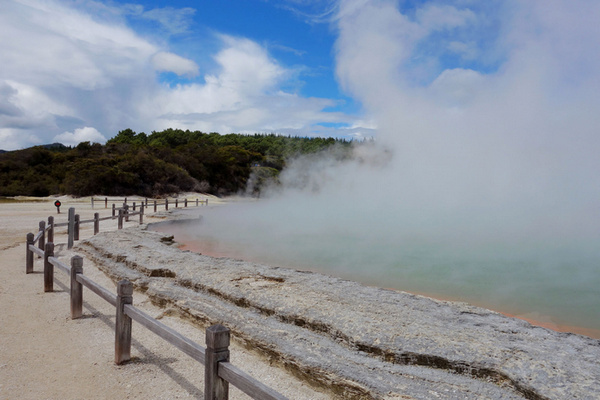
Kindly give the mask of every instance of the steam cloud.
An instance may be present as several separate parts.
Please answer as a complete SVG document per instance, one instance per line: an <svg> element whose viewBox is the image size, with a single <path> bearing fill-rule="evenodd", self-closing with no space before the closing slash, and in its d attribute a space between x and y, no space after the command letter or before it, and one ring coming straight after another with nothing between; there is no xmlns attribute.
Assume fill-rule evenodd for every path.
<svg viewBox="0 0 600 400"><path fill-rule="evenodd" d="M337 73L341 87L364 104L366 112L378 122L377 145L359 147L358 161L340 162L326 158L297 160L281 177L288 190L261 201L218 209L204 215L203 229L215 238L242 246L247 257L261 256L275 263L311 268L321 261L331 273L401 289L436 292L486 305L497 301L516 311L555 315L597 309L595 290L600 284L596 270L600 256L600 136L600 52L597 22L600 18L600 4L588 1L470 2L470 9L429 2L418 8L399 9L396 1L347 1L340 2L337 18ZM589 325L589 316L568 322ZM542 296L549 290L558 299L554 302Z"/></svg>

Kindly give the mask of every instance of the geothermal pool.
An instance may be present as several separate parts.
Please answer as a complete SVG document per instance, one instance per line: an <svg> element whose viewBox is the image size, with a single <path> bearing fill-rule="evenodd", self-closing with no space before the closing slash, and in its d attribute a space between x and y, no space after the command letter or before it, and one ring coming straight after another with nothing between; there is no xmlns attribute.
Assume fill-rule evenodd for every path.
<svg viewBox="0 0 600 400"><path fill-rule="evenodd" d="M466 302L519 317L553 329L579 333L600 339L600 298L598 290L600 286L600 253L591 242L560 243L545 240L520 242L494 236L478 241L472 238L467 241L446 237L414 235L404 231L397 234L376 234L366 229L346 229L342 226L326 225L308 229L312 224L302 224L294 220L263 224L259 223L260 210L249 204L202 209L202 218L196 222L183 224L164 224L152 228L173 235L187 249L215 257L229 257L296 269L313 271L376 286L422 294L441 299Z"/></svg>

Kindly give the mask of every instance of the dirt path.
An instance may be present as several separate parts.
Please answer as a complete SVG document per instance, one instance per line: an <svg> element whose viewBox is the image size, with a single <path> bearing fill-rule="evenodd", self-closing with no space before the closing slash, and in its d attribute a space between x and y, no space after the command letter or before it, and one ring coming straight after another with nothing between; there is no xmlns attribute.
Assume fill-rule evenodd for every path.
<svg viewBox="0 0 600 400"><path fill-rule="evenodd" d="M98 209L92 210L88 200L75 201L61 197L61 215L57 215L51 200L39 203L0 203L0 317L0 399L104 399L108 398L151 399L202 398L204 369L201 365L140 326L133 325L132 362L122 366L114 365L114 311L110 305L92 293L84 291L84 317L77 320L70 320L68 289L69 279L62 271L55 271L55 292L43 293L42 262L36 256L33 274L25 274L25 250L24 239L27 232L36 231L40 221L53 214L58 222L64 222L68 207L74 206L83 220L92 218L95 211L106 217L111 210ZM240 346L234 340L231 349L232 363L291 399L330 399L330 395L314 389L285 371L269 365L268 360ZM204 345L203 329L171 316L162 309L153 306L144 295L136 292L133 304L200 344ZM91 261L84 259L84 273L109 290L114 291L115 284L95 267ZM73 253L66 250L64 245L57 245L57 254L67 265ZM66 229L57 229L55 243L66 243ZM244 399L249 398L230 385L230 399ZM92 224L82 226L81 239L92 236ZM101 231L116 229L116 221L101 222Z"/></svg>

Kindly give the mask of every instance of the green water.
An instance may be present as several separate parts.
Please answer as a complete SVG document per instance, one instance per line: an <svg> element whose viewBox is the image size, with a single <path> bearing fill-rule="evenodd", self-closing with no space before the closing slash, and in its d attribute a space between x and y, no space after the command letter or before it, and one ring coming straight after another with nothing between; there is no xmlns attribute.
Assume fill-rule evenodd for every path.
<svg viewBox="0 0 600 400"><path fill-rule="evenodd" d="M522 244L504 241L466 241L397 235L392 237L384 235L370 235L363 232L327 230L299 232L268 227L248 229L241 225L229 225L226 219L219 219L221 229L215 229L215 222L208 218L194 227L182 230L174 226L160 228L176 236L176 240L190 245L199 252L227 256L274 265L314 271L377 286L431 295L440 298L462 301L546 323L600 330L599 262L600 253L591 243L561 244L540 241Z"/></svg>

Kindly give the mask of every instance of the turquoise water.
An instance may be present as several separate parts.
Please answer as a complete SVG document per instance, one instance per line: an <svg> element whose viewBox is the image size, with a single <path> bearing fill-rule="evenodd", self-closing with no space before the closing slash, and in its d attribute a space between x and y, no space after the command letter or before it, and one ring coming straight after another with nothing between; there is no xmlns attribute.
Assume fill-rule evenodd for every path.
<svg viewBox="0 0 600 400"><path fill-rule="evenodd" d="M458 235L416 235L409 230L393 234L326 225L308 229L313 224L277 223L257 223L260 212L252 213L254 217L244 219L241 215L248 215L252 206L240 214L233 208L225 207L217 211L204 210L203 219L196 225L183 230L175 226L160 228L175 235L177 240L202 253L232 257L275 265L314 271L377 286L431 295L435 297L466 302L549 324L574 326L600 331L600 272L600 251L594 247L595 240L584 241L580 238L565 242L541 236L537 241L511 240L501 235L481 237Z"/></svg>

